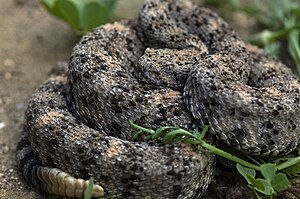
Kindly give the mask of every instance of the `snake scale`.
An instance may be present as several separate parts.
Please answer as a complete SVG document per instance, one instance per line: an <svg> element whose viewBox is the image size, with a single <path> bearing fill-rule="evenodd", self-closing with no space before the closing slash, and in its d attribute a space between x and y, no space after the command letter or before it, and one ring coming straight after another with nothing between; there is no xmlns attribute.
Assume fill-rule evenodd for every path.
<svg viewBox="0 0 300 199"><path fill-rule="evenodd" d="M82 197L86 184L83 179L95 178L94 196L104 195L109 198L200 198L211 181L214 167L214 156L205 150L198 150L187 144L163 145L155 142L131 141L135 131L129 126L129 121L154 129L164 125L170 125L192 130L204 124L210 124L210 133L230 146L249 153L263 156L284 154L294 149L299 142L300 119L299 114L299 83L292 71L279 61L265 54L260 50L244 43L240 37L217 14L190 1L182 0L146 0L140 12L138 20L124 21L107 24L95 29L84 36L74 48L71 56L67 73L53 76L37 89L30 101L26 113L26 123L21 140L17 148L17 158L25 180L32 185L47 192L74 197Z"/></svg>

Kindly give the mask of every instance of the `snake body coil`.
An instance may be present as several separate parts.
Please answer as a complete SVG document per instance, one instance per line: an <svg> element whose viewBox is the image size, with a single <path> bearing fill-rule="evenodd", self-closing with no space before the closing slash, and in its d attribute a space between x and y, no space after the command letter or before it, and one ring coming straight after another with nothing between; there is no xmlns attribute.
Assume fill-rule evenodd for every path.
<svg viewBox="0 0 300 199"><path fill-rule="evenodd" d="M299 114L299 83L296 78L286 66L257 49L245 44L223 19L211 11L184 0L146 0L137 21L124 21L102 26L85 35L75 47L70 59L68 74L52 77L37 90L31 99L26 114L26 125L23 137L18 147L17 157L24 176L28 182L45 191L71 196L82 197L82 192L84 181L73 179L70 186L63 179L72 179L67 173L77 178L88 179L92 176L95 180L95 196L104 195L108 198L201 198L211 180L214 162L214 157L208 152L203 150L199 151L187 144L161 145L156 143L136 142L131 140L134 132L128 124L129 120L141 125L154 129L164 125L170 125L192 130L203 124L210 124L212 134L229 145L252 154L264 155L276 155L286 153L294 149L299 142L300 119ZM76 181L80 185L78 189L74 188ZM51 170L57 167L61 170Z"/></svg>

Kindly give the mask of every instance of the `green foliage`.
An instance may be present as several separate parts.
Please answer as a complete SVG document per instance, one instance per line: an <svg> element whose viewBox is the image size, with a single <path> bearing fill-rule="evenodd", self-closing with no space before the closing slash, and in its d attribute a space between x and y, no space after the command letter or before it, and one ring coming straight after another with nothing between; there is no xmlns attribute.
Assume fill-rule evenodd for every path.
<svg viewBox="0 0 300 199"><path fill-rule="evenodd" d="M88 183L88 185L84 193L84 199L91 199L92 198L92 194L94 182L93 178L91 178Z"/></svg>
<svg viewBox="0 0 300 199"><path fill-rule="evenodd" d="M71 28L75 30L76 33L81 35L84 34L92 29L109 21L114 9L117 0L42 0L42 3L49 13L61 19L71 26Z"/></svg>
<svg viewBox="0 0 300 199"><path fill-rule="evenodd" d="M134 123L130 121L130 125L134 128L140 130L134 135L133 139L137 139L142 136L145 135L144 140L160 141L161 142L165 144L175 143L182 142L194 144L197 144L202 141L203 137L204 137L207 130L208 130L208 126L204 126L204 127L201 133L197 130L196 130L192 133L180 128L171 126L166 126L159 128L155 131L154 130L145 128Z"/></svg>
<svg viewBox="0 0 300 199"><path fill-rule="evenodd" d="M134 137L135 139L142 138L146 140L157 141L167 144L183 142L192 144L199 148L204 148L221 157L236 163L236 168L240 174L244 177L250 187L254 192L257 198L260 198L257 192L271 197L272 199L275 194L288 190L291 186L288 176L292 176L300 173L300 156L296 155L290 154L285 158L281 157L277 158L269 159L269 163L267 163L255 156L244 155L243 159L220 149L207 143L203 139L208 129L208 126L204 126L201 131L195 130L197 131L190 132L180 128L169 126L161 127L156 130L149 129L130 122L130 125L134 128L138 130ZM258 170L259 174L256 173Z"/></svg>
<svg viewBox="0 0 300 199"><path fill-rule="evenodd" d="M256 173L254 169L247 168L242 166L239 164L235 165L238 171L246 180L249 185L253 190L257 191L266 195L271 195L284 191L288 189L290 185L289 179L287 177L285 173L281 172L277 173L277 168L275 164L268 163L264 164L260 164L260 172L263 178L254 178L256 177Z"/></svg>
<svg viewBox="0 0 300 199"><path fill-rule="evenodd" d="M300 2L296 0L269 0L263 1L259 0L255 0L247 2L246 6L241 6L240 0L225 0L227 4L222 0L206 0L206 3L210 5L219 6L220 12L224 15L232 13L234 11L238 12L242 12L255 19L257 24L261 27L261 31L254 35L249 38L249 42L265 49L265 51L275 56L279 55L281 48L282 52L287 51L289 55L292 59L296 68L298 73L298 77L300 77L300 43L299 39L300 31Z"/></svg>
<svg viewBox="0 0 300 199"><path fill-rule="evenodd" d="M90 178L87 186L84 192L84 199L90 199L92 198L92 194L93 190L94 182L93 178ZM99 197L98 199L105 199L104 195L103 197Z"/></svg>

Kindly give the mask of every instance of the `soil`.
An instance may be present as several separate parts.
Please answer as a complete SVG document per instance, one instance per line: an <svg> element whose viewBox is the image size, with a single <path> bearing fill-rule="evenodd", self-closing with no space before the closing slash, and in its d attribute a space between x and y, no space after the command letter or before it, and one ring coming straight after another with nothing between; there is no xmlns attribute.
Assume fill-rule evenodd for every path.
<svg viewBox="0 0 300 199"><path fill-rule="evenodd" d="M22 198L45 198L49 197L38 192L26 184L17 169L15 156L16 150L16 146L20 136L24 119L24 114L29 98L34 91L47 77L47 75L53 66L59 61L68 60L73 47L79 39L68 26L54 17L50 16L40 4L38 0L0 0L0 61L0 199L5 198L11 198L15 199ZM143 0L132 0L130 1L119 1L115 19L119 19L132 18L136 17ZM254 24L244 17L237 15L231 22L243 36L247 35L249 28L249 24Z"/></svg>

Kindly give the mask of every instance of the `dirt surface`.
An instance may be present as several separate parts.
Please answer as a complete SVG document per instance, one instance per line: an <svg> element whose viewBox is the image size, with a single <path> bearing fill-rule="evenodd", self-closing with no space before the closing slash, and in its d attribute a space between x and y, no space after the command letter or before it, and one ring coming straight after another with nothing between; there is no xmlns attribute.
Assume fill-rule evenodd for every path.
<svg viewBox="0 0 300 199"><path fill-rule="evenodd" d="M61 60L68 60L73 47L79 39L66 24L47 14L40 4L38 0L0 0L0 20L1 24L0 29L0 199L9 198L17 199L20 198L47 198L47 196L37 192L25 183L17 170L15 157L16 147L21 132L24 113L29 99L34 90L46 79L51 67ZM143 0L135 0L128 1L120 0L116 11L116 15L115 19L131 18L136 17ZM231 21L235 26L239 26L238 30L245 36L247 33L247 23L244 23L246 19L242 16L237 16L236 20Z"/></svg>

